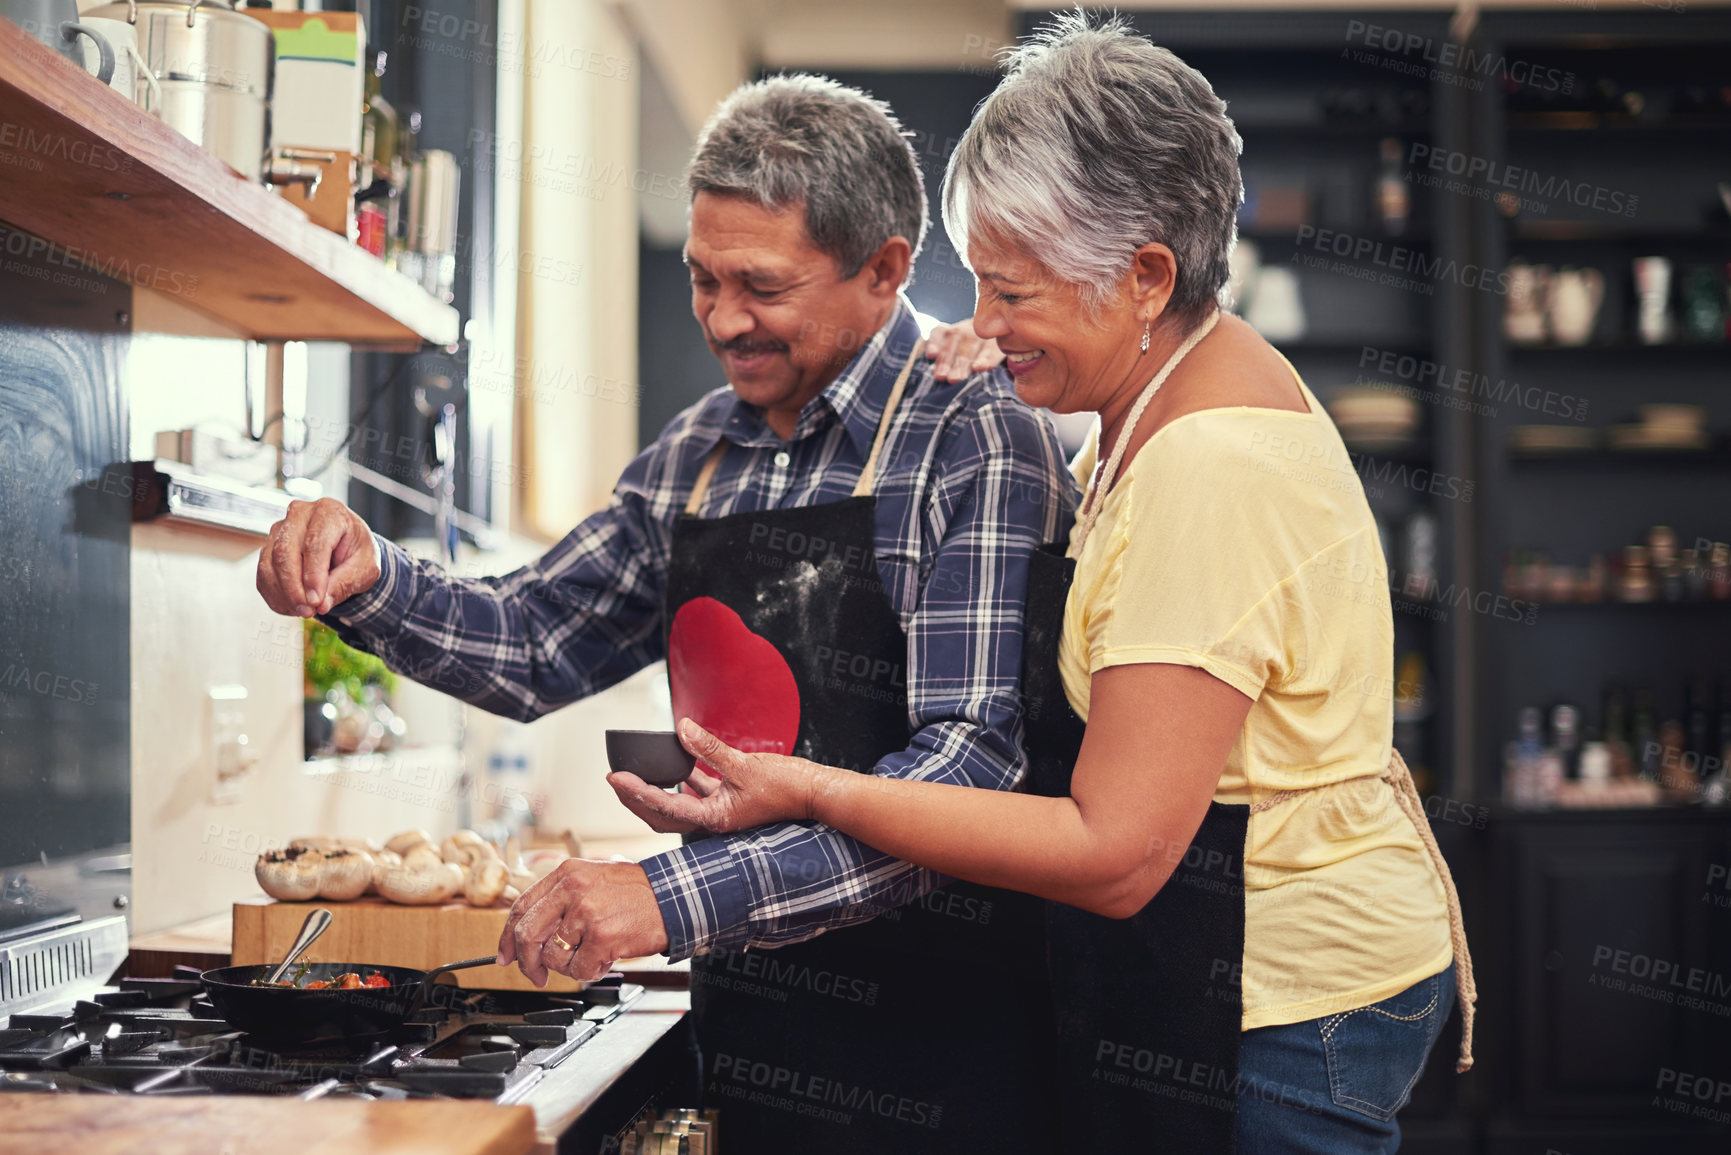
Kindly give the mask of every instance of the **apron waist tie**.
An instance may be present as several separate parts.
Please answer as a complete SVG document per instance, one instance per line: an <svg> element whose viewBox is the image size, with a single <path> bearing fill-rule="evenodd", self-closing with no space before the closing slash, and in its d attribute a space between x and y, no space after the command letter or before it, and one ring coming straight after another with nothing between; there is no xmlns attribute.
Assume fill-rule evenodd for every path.
<svg viewBox="0 0 1731 1155"><path fill-rule="evenodd" d="M1423 805L1406 763L1398 750L1393 750L1389 766L1381 772L1307 788L1281 791L1249 806L1253 815L1273 808L1297 796L1348 782L1376 779L1390 783L1400 807L1415 827L1441 880L1445 896L1462 1019L1462 1037L1456 1071L1463 1074L1473 1066L1473 1029L1477 991L1457 888L1423 811Z"/></svg>

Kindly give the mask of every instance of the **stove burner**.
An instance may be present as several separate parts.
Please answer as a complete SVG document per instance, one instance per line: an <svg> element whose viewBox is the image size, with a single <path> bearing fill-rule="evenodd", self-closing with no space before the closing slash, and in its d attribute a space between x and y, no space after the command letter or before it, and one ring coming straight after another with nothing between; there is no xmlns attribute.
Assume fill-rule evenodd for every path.
<svg viewBox="0 0 1731 1155"><path fill-rule="evenodd" d="M199 984L184 978L173 980L134 979L75 1004L69 1014L15 1014L0 1031L0 1092L182 1095L197 1094L255 1094L317 1098L403 1099L439 1097L517 1101L643 992L641 986L604 987L600 999L533 992L481 992L452 988L448 1005L428 1009L387 1036L287 1046L231 1030L198 995Z"/></svg>

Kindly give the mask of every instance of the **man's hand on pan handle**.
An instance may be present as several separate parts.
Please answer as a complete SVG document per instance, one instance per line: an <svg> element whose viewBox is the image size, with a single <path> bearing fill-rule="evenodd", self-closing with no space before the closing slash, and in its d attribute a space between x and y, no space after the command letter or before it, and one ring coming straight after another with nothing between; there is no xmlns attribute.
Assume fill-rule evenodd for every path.
<svg viewBox="0 0 1731 1155"><path fill-rule="evenodd" d="M328 497L314 502L292 501L284 518L272 527L268 541L260 551L256 587L268 606L279 614L306 617L324 613L351 596L372 589L381 575L377 545L368 526L360 517L337 500Z"/></svg>
<svg viewBox="0 0 1731 1155"><path fill-rule="evenodd" d="M580 981L593 981L605 975L617 960L666 952L669 942L659 905L643 868L635 863L568 859L522 894L512 907L499 942L497 961L502 967L517 963L525 976L537 986L544 986L550 970Z"/></svg>

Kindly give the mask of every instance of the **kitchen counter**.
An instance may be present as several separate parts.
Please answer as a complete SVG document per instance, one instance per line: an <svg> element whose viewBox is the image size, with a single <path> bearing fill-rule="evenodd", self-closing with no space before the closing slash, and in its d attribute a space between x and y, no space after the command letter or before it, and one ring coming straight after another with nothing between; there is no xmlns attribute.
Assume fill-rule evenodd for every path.
<svg viewBox="0 0 1731 1155"><path fill-rule="evenodd" d="M500 1107L486 1103L430 1101L412 1102L301 1101L259 1096L229 1097L115 1097L104 1095L43 1095L18 1093L0 1097L0 1152L72 1150L83 1155L352 1155L521 1155L532 1150L552 1151L538 1146L537 1118L523 1107Z"/></svg>
<svg viewBox="0 0 1731 1155"><path fill-rule="evenodd" d="M132 977L171 977L175 965L191 966L202 970L231 965L233 946L232 912L227 911L193 922L131 938L131 953L125 973ZM684 990L689 986L689 961L670 963L663 955L621 960L614 967L625 974L628 981L652 988ZM677 844L677 837L649 834L644 836L586 840L583 846L584 858L637 861ZM339 914L343 904L325 904Z"/></svg>
<svg viewBox="0 0 1731 1155"><path fill-rule="evenodd" d="M605 1137L582 1132L582 1117L606 1097L612 1100L605 1115L630 1117L667 1088L669 1072L681 1063L687 1047L681 1027L691 1002L685 991L648 990L629 1011L612 1022L543 1080L524 1101L535 1113L536 1155L553 1155L561 1137L577 1128L582 1138L576 1150L618 1150L596 1141ZM695 1100L686 1103L666 1102L660 1106L696 1106Z"/></svg>

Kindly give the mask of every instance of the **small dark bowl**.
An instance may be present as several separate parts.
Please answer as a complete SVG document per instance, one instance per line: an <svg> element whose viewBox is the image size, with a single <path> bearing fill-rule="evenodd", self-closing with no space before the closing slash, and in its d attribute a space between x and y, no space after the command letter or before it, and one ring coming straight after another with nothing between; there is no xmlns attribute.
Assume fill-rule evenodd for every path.
<svg viewBox="0 0 1731 1155"><path fill-rule="evenodd" d="M677 786L689 778L695 767L695 757L683 748L676 732L659 731L608 730L605 735L607 756L612 772L633 773L649 784L665 788Z"/></svg>

